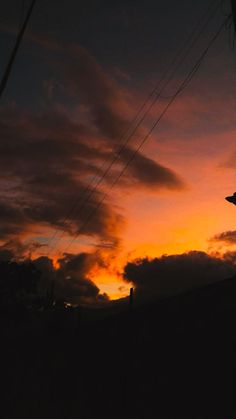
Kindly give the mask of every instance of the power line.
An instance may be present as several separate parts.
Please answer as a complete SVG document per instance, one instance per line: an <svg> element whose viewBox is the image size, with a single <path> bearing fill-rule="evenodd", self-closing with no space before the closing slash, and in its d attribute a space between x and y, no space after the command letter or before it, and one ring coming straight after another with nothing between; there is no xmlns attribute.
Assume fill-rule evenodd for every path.
<svg viewBox="0 0 236 419"><path fill-rule="evenodd" d="M73 215L73 214L76 209L78 204L86 193L89 192L89 191L97 177L96 173L92 178L91 183L84 187L78 198L74 201L73 205L66 216L64 217L62 221L62 225L66 223L70 220L70 216ZM129 126L123 133L121 140L124 139L125 135L128 134L129 130L136 121L138 118L140 114L147 104L149 100L155 91L156 87L150 94L145 101L141 106L138 111L137 113L130 123ZM59 229L57 229L48 241L47 246L51 247L51 251L52 250L56 247L54 246L50 246L51 242L55 239L59 231ZM105 166L107 162L106 159L101 166L98 169L99 171L104 169ZM60 235L58 241L63 237L63 233L67 230L66 229L65 227L62 231L62 235ZM82 209L80 208L80 206L78 210Z"/></svg>
<svg viewBox="0 0 236 419"><path fill-rule="evenodd" d="M90 190L89 194L78 210L79 211L84 208L85 205L96 191L98 187L102 182L105 177L109 172L111 168L116 162L134 134L144 120L147 115L151 109L160 97L162 93L169 83L173 77L176 71L183 62L191 49L200 37L203 32L208 24L212 17L211 15L210 17L205 23L199 34L194 38L184 55L171 72L167 80L160 90L149 105L144 114L129 136L119 150L115 155L115 156L108 166L105 171L92 190ZM152 92L150 98L154 92L155 93L160 83L165 79L169 72L168 69L161 79L157 86ZM186 43L186 47L192 38L198 28L198 23L196 30L192 32ZM184 52L185 44L182 51L182 48L179 55L178 53L172 62L175 63L178 58L178 56ZM218 4L216 10L215 8L213 16L220 5ZM212 6L214 2L213 2L208 9ZM201 23L202 20L198 22Z"/></svg>
<svg viewBox="0 0 236 419"><path fill-rule="evenodd" d="M19 19L19 30L20 30L24 16L25 10L25 0L21 0L20 14Z"/></svg>
<svg viewBox="0 0 236 419"><path fill-rule="evenodd" d="M24 22L17 36L15 44L11 54L4 73L2 79L0 83L0 97L1 97L6 87L9 78L11 73L15 58L19 48L25 31L31 15L35 4L37 0L32 0L32 1L29 8Z"/></svg>
<svg viewBox="0 0 236 419"><path fill-rule="evenodd" d="M96 179L96 174L90 185L87 186L79 197L75 202L67 216L63 219L62 224L67 223L76 209L77 216L98 188L113 166L117 161L133 136L141 125L152 108L162 96L161 95L172 79L177 69L181 66L188 54L191 50L202 34L219 7L221 3L217 2L217 6L215 7L213 12L203 25L199 33L196 33L202 22L216 3L215 0L210 3L205 13L199 20L184 44L177 53L171 62L170 67L164 73L154 88L144 101L133 120L131 122L128 128L122 135L121 140L125 139L126 134L128 134L133 125L137 120L138 122L125 141L115 153L115 155L106 168L102 175L98 180L94 187L91 187ZM83 196L83 195L89 193L78 209L77 206ZM55 239L59 230L57 230L50 239L48 245ZM58 239L59 242L66 230L66 225ZM51 250L48 255L55 249L56 245L51 246ZM142 111L146 110L142 116ZM138 121L140 115L141 119ZM165 82L163 86L161 84ZM146 108L148 104L150 105Z"/></svg>
<svg viewBox="0 0 236 419"><path fill-rule="evenodd" d="M133 153L125 165L122 170L113 182L109 189L109 193L118 182L124 173L139 151L143 146L150 136L156 127L167 112L170 107L177 97L190 82L198 70L202 62L207 54L209 50L217 39L224 28L226 23L231 19L231 16L228 16L221 25L216 33L210 41L208 45L203 52L197 61L184 80L180 85L176 92L165 107L149 131L145 136L139 145ZM93 210L82 225L77 234L71 241L66 248L63 253L66 253L71 246L87 225L90 220L100 207L108 196L108 193L106 193L95 208Z"/></svg>

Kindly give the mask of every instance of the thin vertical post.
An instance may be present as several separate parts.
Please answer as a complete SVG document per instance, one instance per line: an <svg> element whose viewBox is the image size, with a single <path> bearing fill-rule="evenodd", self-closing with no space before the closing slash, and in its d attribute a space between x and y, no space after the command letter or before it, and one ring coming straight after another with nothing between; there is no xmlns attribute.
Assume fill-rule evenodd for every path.
<svg viewBox="0 0 236 419"><path fill-rule="evenodd" d="M55 280L52 280L51 282L50 297L49 296L50 300L50 306L53 306L54 298L55 284Z"/></svg>
<svg viewBox="0 0 236 419"><path fill-rule="evenodd" d="M129 312L132 313L133 307L133 301L134 289L132 288L130 288L129 303Z"/></svg>
<svg viewBox="0 0 236 419"><path fill-rule="evenodd" d="M233 17L234 25L235 35L236 33L236 0L231 0L232 15Z"/></svg>

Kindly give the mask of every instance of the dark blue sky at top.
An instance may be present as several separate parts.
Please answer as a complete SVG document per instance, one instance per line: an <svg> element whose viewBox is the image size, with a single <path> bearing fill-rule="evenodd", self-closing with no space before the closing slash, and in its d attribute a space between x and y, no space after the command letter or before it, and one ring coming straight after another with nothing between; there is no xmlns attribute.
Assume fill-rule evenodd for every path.
<svg viewBox="0 0 236 419"><path fill-rule="evenodd" d="M155 0L135 1L121 0L117 1L99 0L76 1L78 0L58 1L37 0L29 26L29 30L38 36L44 36L62 43L76 43L86 48L108 72L113 73L117 68L123 73L128 75L127 80L124 76L121 82L137 89L139 85L143 91L151 87L150 81L155 81L170 62L176 51L186 39L197 22L212 1L199 0L195 2L187 0ZM14 100L18 103L32 105L40 101L43 80L56 79L55 71L47 65L48 58L53 59L51 52L42 51L42 48L25 39L19 51L4 99L8 101ZM0 24L5 26L18 25L21 14L22 0L10 0L2 6ZM8 34L1 32L0 46L1 50L1 74L15 38L14 34ZM213 50L213 55L222 64L229 56L226 32ZM229 11L229 1L224 1L216 19L214 19L208 33L212 33L222 19L223 10ZM211 75L216 83L212 68L205 67L205 76ZM217 81L221 73L220 67L216 77ZM25 1L25 8L29 5L29 1ZM230 79L231 75L226 75L226 79ZM231 54L230 60L234 59Z"/></svg>

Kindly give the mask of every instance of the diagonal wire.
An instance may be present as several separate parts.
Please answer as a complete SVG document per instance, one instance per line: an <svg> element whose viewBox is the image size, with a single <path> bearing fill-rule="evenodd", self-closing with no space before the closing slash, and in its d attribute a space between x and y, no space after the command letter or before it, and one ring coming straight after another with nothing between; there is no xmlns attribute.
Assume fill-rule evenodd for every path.
<svg viewBox="0 0 236 419"><path fill-rule="evenodd" d="M143 115L126 140L115 153L115 155L104 171L102 175L98 180L94 187L91 187L96 179L96 175L92 180L91 184L86 187L74 204L68 215L63 219L62 224L67 222L76 209L76 215L81 211L92 196L96 191L113 166L117 161L133 136L141 125L152 108L157 102L163 92L172 79L176 71L182 64L190 51L198 40L217 11L221 3L213 1L208 6L207 10L197 23L184 44L177 53L172 61L171 60L170 68L165 71L159 81L141 106L133 120L131 122L128 128L124 133L121 139L125 139L125 135L127 134L134 123L138 120L145 108L147 108ZM200 32L196 34L197 31L203 20L215 5L214 11L203 25ZM66 225L57 241L57 245L51 246L51 250L46 254L49 255L56 247L66 231ZM59 230L57 230L49 240L48 247L56 237ZM82 198L82 197L87 194L85 199L77 209L77 206ZM161 84L165 81L163 86ZM105 165L103 163L102 169ZM147 106L149 102L149 106Z"/></svg>
<svg viewBox="0 0 236 419"><path fill-rule="evenodd" d="M226 23L231 19L231 16L228 16L221 25L202 53L197 61L186 77L180 85L176 92L165 107L149 131L145 136L137 148L133 152L129 159L119 174L115 179L109 189L109 193L118 182L128 167L136 156L139 151L143 146L162 119L167 112L170 107L178 96L188 85L198 70L201 64L208 52L219 36L224 28ZM77 238L83 231L93 216L101 206L109 194L106 192L95 208L90 213L85 221L80 228L77 234L66 247L63 253L67 253L69 249L74 242Z"/></svg>
<svg viewBox="0 0 236 419"><path fill-rule="evenodd" d="M0 97L1 97L5 89L12 70L13 65L19 48L25 31L31 15L35 4L37 0L32 0L25 19L19 32L17 36L15 44L5 69L2 79L0 83Z"/></svg>
<svg viewBox="0 0 236 419"><path fill-rule="evenodd" d="M25 7L25 0L21 0L20 12L19 21L19 26L18 30L20 31L23 19L24 19Z"/></svg>

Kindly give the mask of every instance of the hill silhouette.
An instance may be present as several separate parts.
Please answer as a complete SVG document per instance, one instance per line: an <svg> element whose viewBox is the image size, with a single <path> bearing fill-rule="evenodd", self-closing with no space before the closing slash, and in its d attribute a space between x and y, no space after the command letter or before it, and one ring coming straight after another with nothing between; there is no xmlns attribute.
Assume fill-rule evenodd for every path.
<svg viewBox="0 0 236 419"><path fill-rule="evenodd" d="M132 313L128 309L128 302L124 301L120 306L103 309L84 309L79 322L76 314L73 310L39 313L31 313L30 317L7 319L2 315L1 320L3 341L2 348L2 379L4 383L4 398L10 418L87 418L91 419L100 417L105 418L205 418L213 417L232 418L236 416L236 403L234 395L236 364L236 334L235 330L236 310L236 276L175 296L133 308Z"/></svg>

